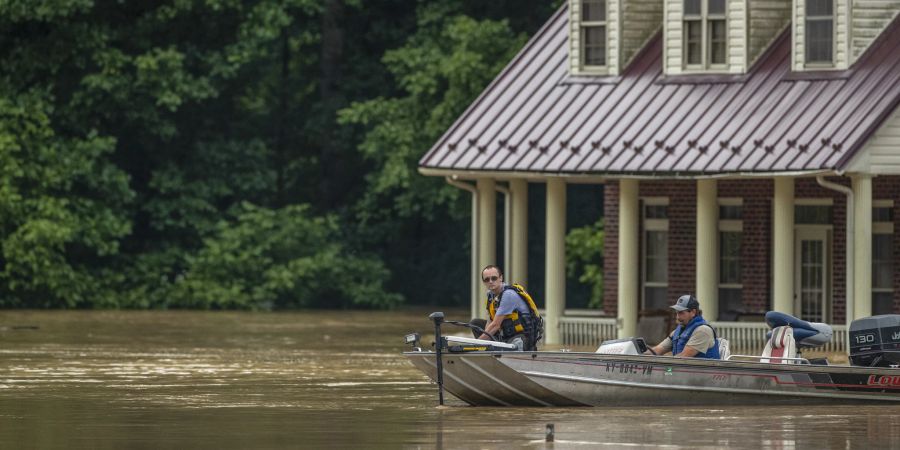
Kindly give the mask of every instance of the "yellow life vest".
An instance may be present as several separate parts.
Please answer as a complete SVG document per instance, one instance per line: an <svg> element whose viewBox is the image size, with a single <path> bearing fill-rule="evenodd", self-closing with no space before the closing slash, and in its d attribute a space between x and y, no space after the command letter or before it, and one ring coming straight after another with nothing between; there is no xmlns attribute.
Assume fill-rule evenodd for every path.
<svg viewBox="0 0 900 450"><path fill-rule="evenodd" d="M494 320L498 306L503 294L506 290L512 290L522 298L528 306L532 317L533 325L532 338L535 343L543 337L543 321L540 315L533 299L522 285L515 283L510 285L506 285L501 293L492 297L487 296L486 308L489 314L490 322ZM501 326L501 330L504 338L508 338L515 334L521 333L525 333L529 327L524 322L518 311L514 310L504 321Z"/></svg>

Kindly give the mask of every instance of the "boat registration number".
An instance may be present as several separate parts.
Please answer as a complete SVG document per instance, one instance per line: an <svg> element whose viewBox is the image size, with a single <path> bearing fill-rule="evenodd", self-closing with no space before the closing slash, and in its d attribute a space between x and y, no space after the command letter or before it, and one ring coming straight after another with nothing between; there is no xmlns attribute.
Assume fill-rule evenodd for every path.
<svg viewBox="0 0 900 450"><path fill-rule="evenodd" d="M606 372L625 373L647 375L651 374L653 370L653 365L620 362L610 362L606 364Z"/></svg>

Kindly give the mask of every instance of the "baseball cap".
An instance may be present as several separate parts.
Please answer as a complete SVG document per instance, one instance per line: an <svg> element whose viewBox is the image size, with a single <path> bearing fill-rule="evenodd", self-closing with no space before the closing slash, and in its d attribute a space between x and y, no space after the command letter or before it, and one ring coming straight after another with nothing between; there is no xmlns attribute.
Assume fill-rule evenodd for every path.
<svg viewBox="0 0 900 450"><path fill-rule="evenodd" d="M692 295L684 295L679 297L675 304L669 307L677 311L682 311L694 309L699 309L699 303L697 299Z"/></svg>

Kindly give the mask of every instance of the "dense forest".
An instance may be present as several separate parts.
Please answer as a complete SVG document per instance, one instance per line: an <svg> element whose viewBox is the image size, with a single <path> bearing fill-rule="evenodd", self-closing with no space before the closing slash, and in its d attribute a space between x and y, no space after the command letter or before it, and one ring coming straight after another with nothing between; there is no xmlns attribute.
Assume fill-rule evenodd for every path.
<svg viewBox="0 0 900 450"><path fill-rule="evenodd" d="M0 244L0 306L16 308L172 308L249 309L392 307L402 303L465 304L469 285L469 196L438 178L419 176L415 163L559 6L561 0L174 0L143 2L113 0L0 0ZM571 233L571 279L594 280L588 290L602 289L597 263L600 222L593 217Z"/></svg>

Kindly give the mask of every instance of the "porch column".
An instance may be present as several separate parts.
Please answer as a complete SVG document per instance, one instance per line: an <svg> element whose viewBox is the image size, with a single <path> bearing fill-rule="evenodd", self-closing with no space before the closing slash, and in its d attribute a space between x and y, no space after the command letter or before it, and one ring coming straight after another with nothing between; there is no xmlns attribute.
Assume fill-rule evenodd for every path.
<svg viewBox="0 0 900 450"><path fill-rule="evenodd" d="M868 174L859 174L852 177L852 186L855 201L854 212L855 227L854 234L854 306L852 314L853 319L870 316L872 315L872 300L871 296L872 286L872 198L872 176Z"/></svg>
<svg viewBox="0 0 900 450"><path fill-rule="evenodd" d="M545 336L545 343L553 345L561 344L561 335L559 327L559 320L563 313L566 299L565 284L566 284L565 249L566 215L566 183L560 179L550 178L547 182L546 231L546 246L545 277L546 283L545 306L546 325Z"/></svg>
<svg viewBox="0 0 900 450"><path fill-rule="evenodd" d="M478 258L478 282L481 283L480 272L482 268L488 265L497 263L496 258L496 182L492 179L477 179L478 201L478 246L477 250ZM477 317L486 318L487 313L480 303L477 309ZM479 304L484 296L484 288L481 284L481 296L479 296Z"/></svg>
<svg viewBox="0 0 900 450"><path fill-rule="evenodd" d="M639 184L638 180L622 179L619 183L619 230L617 320L618 338L633 337L637 331L638 308L639 262L638 252L639 234L639 215L638 192Z"/></svg>
<svg viewBox="0 0 900 450"><path fill-rule="evenodd" d="M717 194L717 180L697 180L696 254L696 295L704 312L704 317L710 321L718 321L718 280L717 247L718 239L717 225L718 221Z"/></svg>
<svg viewBox="0 0 900 450"><path fill-rule="evenodd" d="M528 274L528 183L524 180L516 179L509 182L512 207L511 231L511 257L507 265L508 279L519 283L527 288Z"/></svg>
<svg viewBox="0 0 900 450"><path fill-rule="evenodd" d="M794 179L790 177L779 177L774 179L775 185L774 201L773 260L774 289L773 310L794 315Z"/></svg>

